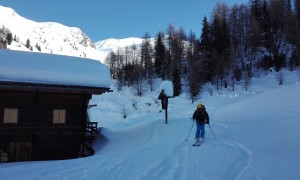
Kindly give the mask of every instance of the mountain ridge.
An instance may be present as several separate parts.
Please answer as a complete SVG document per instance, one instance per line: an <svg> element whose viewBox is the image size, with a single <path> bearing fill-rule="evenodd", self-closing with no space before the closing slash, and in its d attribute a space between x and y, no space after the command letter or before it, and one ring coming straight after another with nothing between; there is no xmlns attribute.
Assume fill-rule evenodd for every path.
<svg viewBox="0 0 300 180"><path fill-rule="evenodd" d="M29 39L32 51L37 52L49 53L72 56L89 58L98 60L104 63L106 57L111 50L115 50L119 47L121 48L135 44L140 44L143 40L140 38L134 38L134 37L122 39L116 39L112 38L105 40L101 40L94 43L80 28L74 27L69 27L59 23L55 22L36 22L25 18L21 16L12 8L6 7L0 5L0 29L4 29L8 30L13 36L15 40L12 44L6 48L14 50L31 51L25 45Z"/></svg>

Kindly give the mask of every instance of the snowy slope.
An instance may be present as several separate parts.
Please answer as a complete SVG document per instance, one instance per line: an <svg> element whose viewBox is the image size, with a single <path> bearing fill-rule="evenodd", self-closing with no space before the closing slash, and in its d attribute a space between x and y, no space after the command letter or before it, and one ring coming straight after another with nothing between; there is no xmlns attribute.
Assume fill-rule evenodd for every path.
<svg viewBox="0 0 300 180"><path fill-rule="evenodd" d="M18 50L25 50L29 51L25 46L27 40L29 39L34 52L39 50L35 47L37 43L41 47L41 51L45 53L49 53L65 55L69 55L81 57L85 57L102 61L101 57L101 53L96 49L94 44L91 39L82 32L79 28L73 27L68 27L64 25L58 23L52 22L38 22L32 21L20 16L14 10L10 8L4 7L0 5L0 28L4 27L10 30L13 36L18 40L8 47L9 49Z"/></svg>
<svg viewBox="0 0 300 180"><path fill-rule="evenodd" d="M194 132L193 122L190 118L197 104L192 104L184 92L181 96L169 100L169 124L164 124L164 113L158 111L162 108L154 103L159 93L159 81L155 83L156 91L148 92L146 96L139 98L132 95L133 89L124 88L121 92L108 93L98 96L94 96L91 102L99 105L90 110L93 121L98 121L102 127L100 136L94 146L96 152L94 156L85 158L59 161L27 162L0 164L1 179L114 179L173 180L192 179L227 180L235 179L250 180L254 179L275 180L280 179L297 180L300 176L299 168L300 164L300 141L298 141L300 122L299 104L300 94L300 75L299 70L294 72L285 72L284 86L278 86L276 80L276 72L253 79L249 91L245 92L241 84L237 86L235 93L226 88L219 91L210 96L208 90L203 89L198 102L204 103L211 118L210 125L217 139L215 140L208 126L206 126L206 140L200 147L192 147ZM127 119L122 118L124 108L128 114ZM186 142L186 138L192 126L192 131ZM136 104L137 110L133 108L132 103Z"/></svg>
<svg viewBox="0 0 300 180"><path fill-rule="evenodd" d="M130 37L132 38L119 39L115 39L113 38L96 42L95 44L97 49L101 52L103 60L104 59L105 59L108 54L112 51L115 52L119 49L124 49L127 47L132 48L132 46L136 46L137 48L142 44L143 40L144 39L138 38ZM154 43L153 39L152 40Z"/></svg>

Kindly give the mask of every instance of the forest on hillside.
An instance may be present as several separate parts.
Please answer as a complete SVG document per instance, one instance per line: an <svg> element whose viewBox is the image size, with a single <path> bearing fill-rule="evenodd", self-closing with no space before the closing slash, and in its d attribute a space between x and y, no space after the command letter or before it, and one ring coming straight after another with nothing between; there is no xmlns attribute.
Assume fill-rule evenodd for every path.
<svg viewBox="0 0 300 180"><path fill-rule="evenodd" d="M201 32L199 37L192 31L186 33L182 27L177 28L170 24L165 31L159 31L153 39L146 31L141 45L135 45L114 51L110 52L106 60L106 63L110 69L113 78L117 80L117 87L121 89L124 86L131 86L135 87L139 96L143 95L143 86L146 82L152 91L154 78L161 78L164 80L172 80L174 87L174 96L180 95L183 83L188 86L192 102L200 92L204 83L211 83L218 89L222 87L234 89L236 82L243 81L246 91L255 70L274 70L279 72L283 68L293 71L296 67L300 65L300 0L250 0L248 4L236 4L230 7L224 3L217 3L210 16L205 16L202 21L202 28L199 21L199 32Z"/></svg>

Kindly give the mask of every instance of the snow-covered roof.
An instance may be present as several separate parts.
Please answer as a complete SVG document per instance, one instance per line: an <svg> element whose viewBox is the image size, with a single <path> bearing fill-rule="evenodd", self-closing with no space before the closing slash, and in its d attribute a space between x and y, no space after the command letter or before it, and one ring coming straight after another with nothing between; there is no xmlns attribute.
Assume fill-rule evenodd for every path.
<svg viewBox="0 0 300 180"><path fill-rule="evenodd" d="M110 88L111 82L111 78L109 70L106 66L99 61L90 59L76 57L39 53L38 53L0 49L0 81L8 82L29 83L45 84L58 85L64 85L77 86L101 88Z"/></svg>

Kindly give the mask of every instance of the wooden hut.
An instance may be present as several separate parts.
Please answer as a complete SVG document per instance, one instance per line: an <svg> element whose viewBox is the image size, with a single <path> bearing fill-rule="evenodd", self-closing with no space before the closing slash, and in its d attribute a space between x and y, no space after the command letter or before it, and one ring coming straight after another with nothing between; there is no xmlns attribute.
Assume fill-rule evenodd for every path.
<svg viewBox="0 0 300 180"><path fill-rule="evenodd" d="M102 64L98 61L89 59L57 55L6 50L0 50L0 152L1 162L8 162L38 160L47 160L77 158L83 153L86 140L90 138L85 131L93 126L88 122L87 109L91 98L93 94L101 94L109 91L111 80L109 70Z"/></svg>

